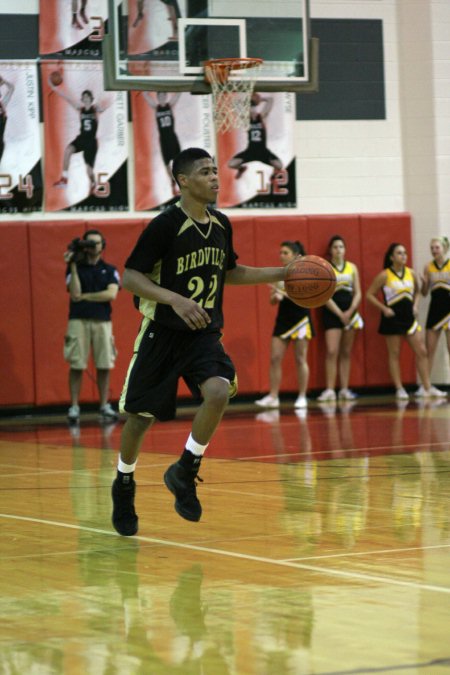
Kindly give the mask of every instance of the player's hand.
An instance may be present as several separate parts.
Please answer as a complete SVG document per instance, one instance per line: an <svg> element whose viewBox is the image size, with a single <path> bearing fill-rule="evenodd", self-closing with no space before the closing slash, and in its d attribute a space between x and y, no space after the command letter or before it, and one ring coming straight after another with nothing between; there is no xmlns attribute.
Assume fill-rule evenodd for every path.
<svg viewBox="0 0 450 675"><path fill-rule="evenodd" d="M385 307L383 310L383 313L386 318L390 318L396 315L393 309L389 307Z"/></svg>
<svg viewBox="0 0 450 675"><path fill-rule="evenodd" d="M72 262L74 257L74 252L72 251L67 250L64 254L64 261L68 264Z"/></svg>
<svg viewBox="0 0 450 675"><path fill-rule="evenodd" d="M350 324L353 312L351 310L347 310L347 311L342 312L341 320L344 325L346 326Z"/></svg>
<svg viewBox="0 0 450 675"><path fill-rule="evenodd" d="M175 312L192 330L204 329L211 321L209 314L196 302L190 299L177 294L176 298L172 304L172 307Z"/></svg>

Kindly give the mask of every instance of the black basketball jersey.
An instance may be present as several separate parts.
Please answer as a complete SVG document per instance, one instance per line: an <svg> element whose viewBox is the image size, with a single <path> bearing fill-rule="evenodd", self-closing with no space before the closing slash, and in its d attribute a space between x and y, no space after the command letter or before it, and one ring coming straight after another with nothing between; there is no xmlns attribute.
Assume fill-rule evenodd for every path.
<svg viewBox="0 0 450 675"><path fill-rule="evenodd" d="M158 128L159 133L161 137L172 135L174 132L174 120L171 107L168 103L164 105L158 105L156 108L156 117Z"/></svg>
<svg viewBox="0 0 450 675"><path fill-rule="evenodd" d="M124 266L136 270L148 276L154 283L194 300L206 310L211 318L211 322L204 330L219 330L223 325L222 302L226 271L235 268L237 256L233 249L231 224L228 218L222 213L213 209L208 210L209 224L197 223L185 214L178 201L152 220L142 234ZM174 329L190 331L186 323L167 305L143 298L135 298L135 304L145 316Z"/></svg>
<svg viewBox="0 0 450 675"><path fill-rule="evenodd" d="M97 131L98 123L97 112L95 106L91 106L90 108L86 108L82 107L80 111L80 132L86 140L95 140Z"/></svg>
<svg viewBox="0 0 450 675"><path fill-rule="evenodd" d="M250 118L250 125L248 131L248 145L253 146L257 145L259 147L266 145L266 130L265 125L263 119L259 113L254 119Z"/></svg>

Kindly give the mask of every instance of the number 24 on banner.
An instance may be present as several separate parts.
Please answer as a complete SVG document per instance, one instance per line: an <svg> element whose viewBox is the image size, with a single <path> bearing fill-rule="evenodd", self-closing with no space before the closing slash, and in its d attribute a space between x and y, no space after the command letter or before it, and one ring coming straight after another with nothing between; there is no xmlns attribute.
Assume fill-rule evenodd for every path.
<svg viewBox="0 0 450 675"><path fill-rule="evenodd" d="M13 185L11 174L0 174L0 200L7 200L12 199L14 195L8 191ZM24 177L19 174L18 186L17 188L19 192L25 192L27 199L31 199L33 197L34 187L31 174L28 174ZM2 191L6 189L6 193Z"/></svg>

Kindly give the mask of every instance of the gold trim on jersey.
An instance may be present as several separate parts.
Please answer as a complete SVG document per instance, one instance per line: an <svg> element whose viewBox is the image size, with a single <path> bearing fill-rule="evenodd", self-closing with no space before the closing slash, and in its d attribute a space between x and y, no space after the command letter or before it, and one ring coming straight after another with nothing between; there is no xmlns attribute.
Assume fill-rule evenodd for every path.
<svg viewBox="0 0 450 675"><path fill-rule="evenodd" d="M414 322L408 330L407 333L407 335L412 335L416 333L416 332L420 332L422 331L422 327L421 326L416 319Z"/></svg>
<svg viewBox="0 0 450 675"><path fill-rule="evenodd" d="M153 319L156 311L157 301L139 297L139 310L145 317L149 319ZM153 270L150 274L145 274L146 277L156 284L160 286L161 273L161 269L162 261L158 261L154 266Z"/></svg>
<svg viewBox="0 0 450 675"><path fill-rule="evenodd" d="M447 259L440 268L433 259L428 265L427 269L429 280L430 293L441 288L450 292L450 259Z"/></svg>
<svg viewBox="0 0 450 675"><path fill-rule="evenodd" d="M332 265L335 272L337 281L336 286L336 291L344 290L350 293L354 293L355 266L350 261L346 261L341 269L332 263Z"/></svg>
<svg viewBox="0 0 450 675"><path fill-rule="evenodd" d="M221 222L213 215L207 210L206 211L209 218L208 229L206 233L203 232L194 219L185 212L182 208L179 201L176 205L180 208L187 218L181 226L177 234L178 237L191 227L195 227L197 231L204 239L208 239L211 233L213 225L217 225L223 229L226 229ZM204 223L205 225L208 223Z"/></svg>
<svg viewBox="0 0 450 675"><path fill-rule="evenodd" d="M405 299L413 302L415 292L414 277L411 268L405 267L402 278L400 277L390 268L386 268L386 281L382 288L386 305L390 307Z"/></svg>

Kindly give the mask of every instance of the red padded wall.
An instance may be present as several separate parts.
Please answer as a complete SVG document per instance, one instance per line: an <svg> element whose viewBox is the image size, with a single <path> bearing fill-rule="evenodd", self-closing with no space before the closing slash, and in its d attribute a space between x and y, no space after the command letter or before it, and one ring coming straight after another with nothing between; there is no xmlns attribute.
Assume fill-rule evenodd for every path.
<svg viewBox="0 0 450 675"><path fill-rule="evenodd" d="M396 242L404 244L408 252L408 266L413 266L411 258L411 220L409 214L370 214L360 216L362 257L364 263L361 273L364 291L366 291L374 277L382 270L384 254L391 243ZM364 312L366 323L364 334L365 352L366 356L365 363L365 382L366 386L393 385L388 370L387 353L384 338L378 334L378 327L380 319L380 312L366 301ZM401 363L403 383L416 383L416 372L414 358L412 352L407 345L403 343L402 348Z"/></svg>
<svg viewBox="0 0 450 675"><path fill-rule="evenodd" d="M335 235L342 236L346 245L346 258L357 265L361 278L361 266L362 262L361 255L360 228L359 215L320 215L308 216L308 228L311 254L327 258L327 249L329 240ZM350 380L350 386L356 387L365 385L365 367L364 363L365 357L363 337L361 331L357 331L353 347ZM325 345L324 332L322 328L322 312L320 308L313 312L317 334L317 351L321 356L318 360L317 376L315 382L315 386L321 388L325 387ZM365 316L361 306L360 311ZM361 292L364 296L364 288ZM339 387L339 381L335 384Z"/></svg>
<svg viewBox="0 0 450 675"><path fill-rule="evenodd" d="M36 405L61 403L69 400L68 383L68 367L63 358L63 345L68 316L69 297L65 284L65 264L63 256L69 242L83 232L83 221L56 221L47 223L33 222L29 224L30 261L32 292L32 303L36 392ZM93 400L94 390L93 384L88 377L83 377L82 400Z"/></svg>
<svg viewBox="0 0 450 675"><path fill-rule="evenodd" d="M224 295L224 346L234 363L238 376L239 394L247 393L258 389L258 377L260 356L256 347L258 335L258 317L255 286L240 286L226 285ZM242 265L255 266L255 243L254 220L250 217L232 217L234 250L239 257L237 262Z"/></svg>
<svg viewBox="0 0 450 675"><path fill-rule="evenodd" d="M0 315L1 319L0 338L1 371L0 384L0 405L33 404L35 395L34 387L33 329L31 305L28 236L26 222L2 222L0 226L0 277L2 281L0 285Z"/></svg>
<svg viewBox="0 0 450 675"><path fill-rule="evenodd" d="M300 240L308 252L310 245L306 217L298 216L264 216L255 219L255 238L256 266L280 266L279 252L281 242L287 240ZM271 339L277 308L269 303L270 289L266 286L257 286L257 303L258 325L257 340L255 344L259 363L259 385L256 391L267 392L269 387L269 376ZM282 391L298 391L298 385L293 351L290 347L284 359L283 368ZM310 381L312 385L315 378L315 340L312 340L309 349L309 361L311 370Z"/></svg>
<svg viewBox="0 0 450 675"><path fill-rule="evenodd" d="M108 240L104 258L118 267L122 275L125 260L146 223L146 219L105 221L4 222L0 224L0 241L3 253L0 262L3 283L0 291L2 375L0 382L0 405L60 404L69 402L68 367L63 358L63 344L68 315L69 298L65 287L63 254L70 240L89 228L99 228ZM358 264L364 293L372 278L381 270L383 254L393 240L403 242L411 252L410 216L406 214L377 214L373 215L287 216L232 216L235 248L242 264L279 266L279 244L286 239L301 239L310 253L324 255L327 242L334 233L341 234L346 240L349 259ZM237 368L241 394L257 394L268 390L270 343L276 309L268 303L268 287L238 287L226 286L224 304L225 322L224 343ZM361 310L367 325L355 343L351 382L353 386L391 386L384 340L377 332L380 313L363 301ZM119 397L141 317L133 307L131 295L122 289L113 305L113 324L119 355L111 380L111 398L115 400ZM311 369L310 390L323 387L323 339L320 322L315 316L317 336L310 346L309 362ZM285 361L282 391L296 392L297 386L293 355L288 354ZM408 384L416 381L414 357L406 346L402 354L403 381ZM82 402L97 402L96 382L85 376L82 392ZM187 387L181 385L179 395L188 395ZM90 371L95 379L95 369L91 366Z"/></svg>

